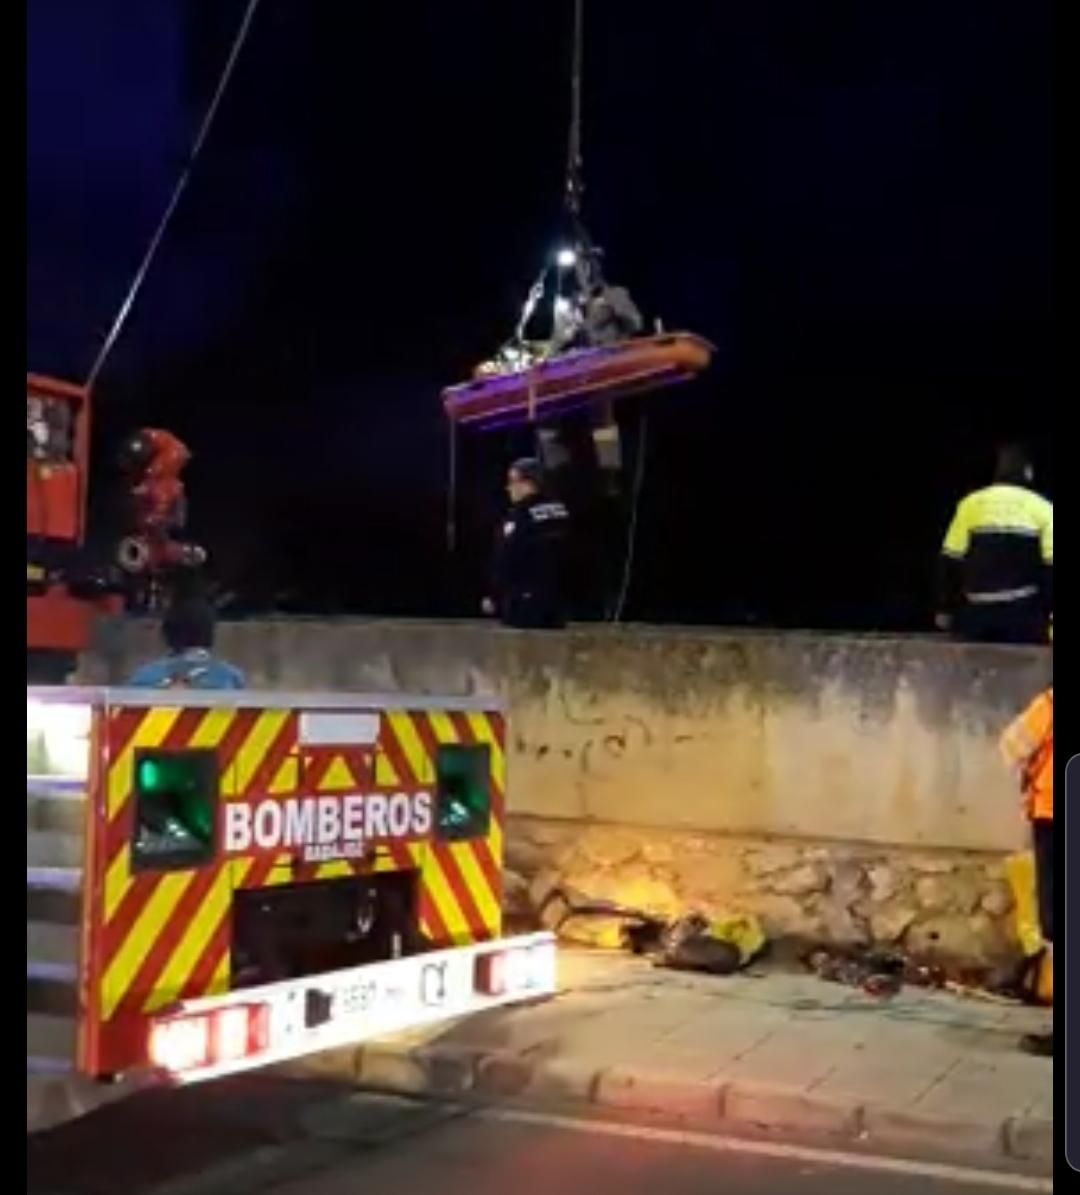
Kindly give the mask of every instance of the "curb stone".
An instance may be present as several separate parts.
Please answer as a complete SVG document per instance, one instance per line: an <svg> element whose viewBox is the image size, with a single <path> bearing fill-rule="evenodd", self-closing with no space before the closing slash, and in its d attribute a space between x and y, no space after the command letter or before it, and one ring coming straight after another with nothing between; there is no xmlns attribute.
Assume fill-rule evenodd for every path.
<svg viewBox="0 0 1080 1195"><path fill-rule="evenodd" d="M862 1110L863 1130L869 1141L898 1146L928 1145L938 1149L972 1153L994 1154L1000 1156L1006 1154L1005 1123L957 1121L923 1115L908 1109L867 1104Z"/></svg>
<svg viewBox="0 0 1080 1195"><path fill-rule="evenodd" d="M592 1104L596 1102L596 1091L600 1075L595 1069L562 1059L553 1059L539 1063L524 1056L511 1053L492 1053L479 1057L476 1074L476 1090L484 1096L517 1098L539 1103L548 1102L562 1104Z"/></svg>
<svg viewBox="0 0 1080 1195"><path fill-rule="evenodd" d="M725 1094L723 1083L689 1080L676 1074L666 1074L662 1072L640 1072L628 1067L617 1067L599 1072L595 1087L595 1104L606 1107L664 1115L679 1119L719 1122Z"/></svg>
<svg viewBox="0 0 1080 1195"><path fill-rule="evenodd" d="M768 1129L787 1129L838 1136L856 1137L861 1129L861 1107L857 1102L764 1082L736 1080L730 1086L724 1108L724 1118L737 1124L747 1124Z"/></svg>
<svg viewBox="0 0 1080 1195"><path fill-rule="evenodd" d="M414 1054L424 1062L432 1089L444 1095L466 1095L475 1088L477 1071L482 1056L477 1050L466 1047L440 1047L434 1049L423 1047Z"/></svg>
<svg viewBox="0 0 1080 1195"><path fill-rule="evenodd" d="M397 1050L392 1048L364 1047L358 1052L354 1074L356 1081L365 1086L410 1094L462 1095L472 1091L480 1058L476 1051L467 1049L427 1048L416 1050Z"/></svg>
<svg viewBox="0 0 1080 1195"><path fill-rule="evenodd" d="M1026 1117L1017 1117L1008 1119L1005 1126L1005 1139L1006 1151L1010 1156L1020 1159L1050 1164L1053 1160L1053 1122L1045 1119Z"/></svg>
<svg viewBox="0 0 1080 1195"><path fill-rule="evenodd" d="M951 1121L903 1108L876 1105L781 1085L721 1078L700 1081L627 1067L587 1067L567 1059L536 1060L512 1051L436 1046L417 1049L365 1047L356 1053L355 1066L349 1066L350 1054L342 1056L340 1077L375 1091L463 1098L467 1101L501 1098L539 1106L583 1104L682 1120L710 1121L720 1130L724 1125L811 1133L902 1148L925 1147L940 1153L981 1154L998 1162L1008 1158L1050 1166L1053 1155L1053 1122L1033 1117L1014 1117L996 1123Z"/></svg>
<svg viewBox="0 0 1080 1195"><path fill-rule="evenodd" d="M354 1045L340 1047L281 1063L274 1069L284 1076L308 1079L326 1079L339 1081L358 1078L360 1074L362 1047Z"/></svg>

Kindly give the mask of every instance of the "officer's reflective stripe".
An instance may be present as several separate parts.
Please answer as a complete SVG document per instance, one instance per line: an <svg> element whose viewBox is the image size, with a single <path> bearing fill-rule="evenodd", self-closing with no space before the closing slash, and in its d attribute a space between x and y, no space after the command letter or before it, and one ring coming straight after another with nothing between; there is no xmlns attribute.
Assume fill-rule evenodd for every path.
<svg viewBox="0 0 1080 1195"><path fill-rule="evenodd" d="M1026 536L1032 538L1038 538L1041 530L1036 527L1020 525L981 523L972 527L970 532L972 535L995 534Z"/></svg>
<svg viewBox="0 0 1080 1195"><path fill-rule="evenodd" d="M545 503L535 505L528 508L528 512L531 518L538 522L554 519L568 518L568 513L563 503Z"/></svg>
<svg viewBox="0 0 1080 1195"><path fill-rule="evenodd" d="M1025 586L1017 588L987 592L973 592L966 595L968 601L975 604L985 604L1006 603L1020 600L1034 596L1038 593L1038 588L1034 586Z"/></svg>

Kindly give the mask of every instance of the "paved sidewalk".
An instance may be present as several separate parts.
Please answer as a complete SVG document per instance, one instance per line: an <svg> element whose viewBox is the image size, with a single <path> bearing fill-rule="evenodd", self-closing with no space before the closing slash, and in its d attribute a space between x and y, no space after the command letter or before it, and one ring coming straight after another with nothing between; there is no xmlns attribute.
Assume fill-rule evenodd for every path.
<svg viewBox="0 0 1080 1195"><path fill-rule="evenodd" d="M506 1099L544 1105L590 1104L687 1122L819 1133L901 1151L920 1150L1015 1158L1049 1165L1052 1153L1052 1062L1018 1053L1019 1035L1046 1027L1048 1012L909 987L887 1001L801 973L762 969L727 978L672 973L626 955L566 951L561 955L559 996L540 1005L507 1009L361 1048L335 1051L290 1068L351 1081L375 1089Z"/></svg>

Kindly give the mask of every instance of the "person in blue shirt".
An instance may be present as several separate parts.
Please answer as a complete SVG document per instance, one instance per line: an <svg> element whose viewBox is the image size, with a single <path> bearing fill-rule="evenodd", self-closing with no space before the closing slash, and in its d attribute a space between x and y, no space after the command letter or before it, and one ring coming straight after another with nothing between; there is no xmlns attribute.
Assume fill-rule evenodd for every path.
<svg viewBox="0 0 1080 1195"><path fill-rule="evenodd" d="M215 635L215 614L210 604L202 600L189 599L179 601L170 607L163 618L161 632L169 654L137 667L127 683L132 687L163 688L187 688L209 690L232 690L246 688L246 680L240 669L212 655Z"/></svg>

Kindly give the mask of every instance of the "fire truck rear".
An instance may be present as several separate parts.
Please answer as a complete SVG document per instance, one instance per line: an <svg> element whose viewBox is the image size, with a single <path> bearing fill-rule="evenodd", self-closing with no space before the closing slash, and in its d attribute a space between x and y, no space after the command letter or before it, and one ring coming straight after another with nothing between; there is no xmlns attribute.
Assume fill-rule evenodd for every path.
<svg viewBox="0 0 1080 1195"><path fill-rule="evenodd" d="M203 1080L554 992L555 940L544 933L502 939L501 887L505 776L504 719L492 702L408 697L31 688L27 700L27 1011L28 1075L70 1080L186 1083Z"/></svg>

